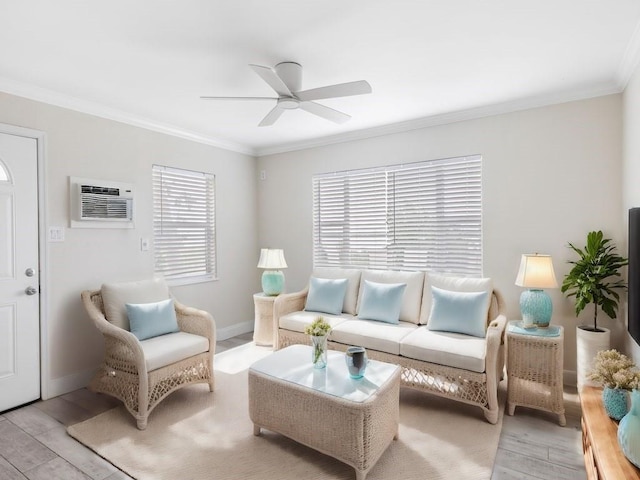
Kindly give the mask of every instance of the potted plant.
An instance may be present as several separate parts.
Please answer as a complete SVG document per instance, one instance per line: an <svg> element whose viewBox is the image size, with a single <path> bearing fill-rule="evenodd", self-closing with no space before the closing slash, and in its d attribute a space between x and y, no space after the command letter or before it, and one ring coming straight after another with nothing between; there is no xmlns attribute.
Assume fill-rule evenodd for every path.
<svg viewBox="0 0 640 480"><path fill-rule="evenodd" d="M629 409L629 392L634 389L637 389L640 381L640 373L637 369L633 361L623 354L614 349L600 351L595 355L593 371L587 376L592 380L604 386L602 394L603 404L608 415L615 420L621 420L627 413Z"/></svg>
<svg viewBox="0 0 640 480"><path fill-rule="evenodd" d="M572 244L567 245L579 256L578 260L567 262L574 266L565 277L560 290L568 297L575 297L575 311L577 316L590 304L594 304L593 325L581 325L576 328L577 348L577 365L578 385L579 389L588 382L587 375L591 369L595 355L598 351L608 349L610 341L610 330L598 326L597 321L599 308L611 318L616 318L619 299L619 290L624 290L626 285L621 278L620 269L628 263L627 259L615 253L615 246L610 239L604 237L602 231L593 231L588 233L586 246L582 249L578 248Z"/></svg>

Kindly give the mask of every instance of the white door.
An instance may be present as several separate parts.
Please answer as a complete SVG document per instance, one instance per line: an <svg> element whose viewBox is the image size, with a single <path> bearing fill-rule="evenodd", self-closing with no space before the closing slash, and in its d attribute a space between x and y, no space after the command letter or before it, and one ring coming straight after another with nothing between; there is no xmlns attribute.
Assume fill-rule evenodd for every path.
<svg viewBox="0 0 640 480"><path fill-rule="evenodd" d="M38 228L37 139L0 133L0 412L25 403L40 398L40 349Z"/></svg>

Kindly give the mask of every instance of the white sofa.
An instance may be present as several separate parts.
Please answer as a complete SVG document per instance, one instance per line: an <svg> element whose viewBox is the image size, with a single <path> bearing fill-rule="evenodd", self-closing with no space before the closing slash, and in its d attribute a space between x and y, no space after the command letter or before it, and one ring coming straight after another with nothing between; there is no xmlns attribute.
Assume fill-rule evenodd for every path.
<svg viewBox="0 0 640 480"><path fill-rule="evenodd" d="M437 275L433 273L329 268L316 268L310 281L318 279L348 279L341 312L333 314L305 309L309 288L299 292L279 295L274 302L274 349L280 349L293 344L309 344L309 338L304 332L306 326L320 315L332 325L328 344L330 349L345 350L351 344L365 347L370 358L401 365L403 385L481 407L487 420L494 425L498 419L497 389L504 368L504 334L506 321L504 301L499 292L493 288L491 279L465 278ZM484 291L487 304L481 327L483 336L443 331L438 312L442 311L443 300L440 295L458 291L465 298ZM366 282L369 290L373 285L388 284L405 284L398 322L390 323L358 318Z"/></svg>

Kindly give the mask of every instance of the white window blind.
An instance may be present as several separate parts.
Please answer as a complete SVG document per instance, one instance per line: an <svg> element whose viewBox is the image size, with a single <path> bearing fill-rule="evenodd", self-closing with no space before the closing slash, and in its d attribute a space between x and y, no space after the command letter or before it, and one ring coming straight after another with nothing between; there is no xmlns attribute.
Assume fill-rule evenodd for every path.
<svg viewBox="0 0 640 480"><path fill-rule="evenodd" d="M155 271L174 283L186 283L216 278L215 199L215 175L154 165L152 169L153 197L153 220L155 263Z"/></svg>
<svg viewBox="0 0 640 480"><path fill-rule="evenodd" d="M428 270L472 276L482 276L482 158L478 155L375 168L322 174L313 176L313 219L314 265L389 269Z"/></svg>

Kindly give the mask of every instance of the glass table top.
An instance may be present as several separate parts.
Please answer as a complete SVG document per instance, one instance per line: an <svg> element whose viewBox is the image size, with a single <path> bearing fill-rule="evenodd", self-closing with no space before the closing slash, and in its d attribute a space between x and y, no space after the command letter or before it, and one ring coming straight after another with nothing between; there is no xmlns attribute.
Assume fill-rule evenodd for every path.
<svg viewBox="0 0 640 480"><path fill-rule="evenodd" d="M334 396L355 402L364 402L369 398L399 370L399 366L369 359L363 379L352 379L349 375L346 364L344 352L329 350L327 366L322 369L313 368L311 347L304 345L293 345L286 348L279 350L268 356L253 363L250 370Z"/></svg>

